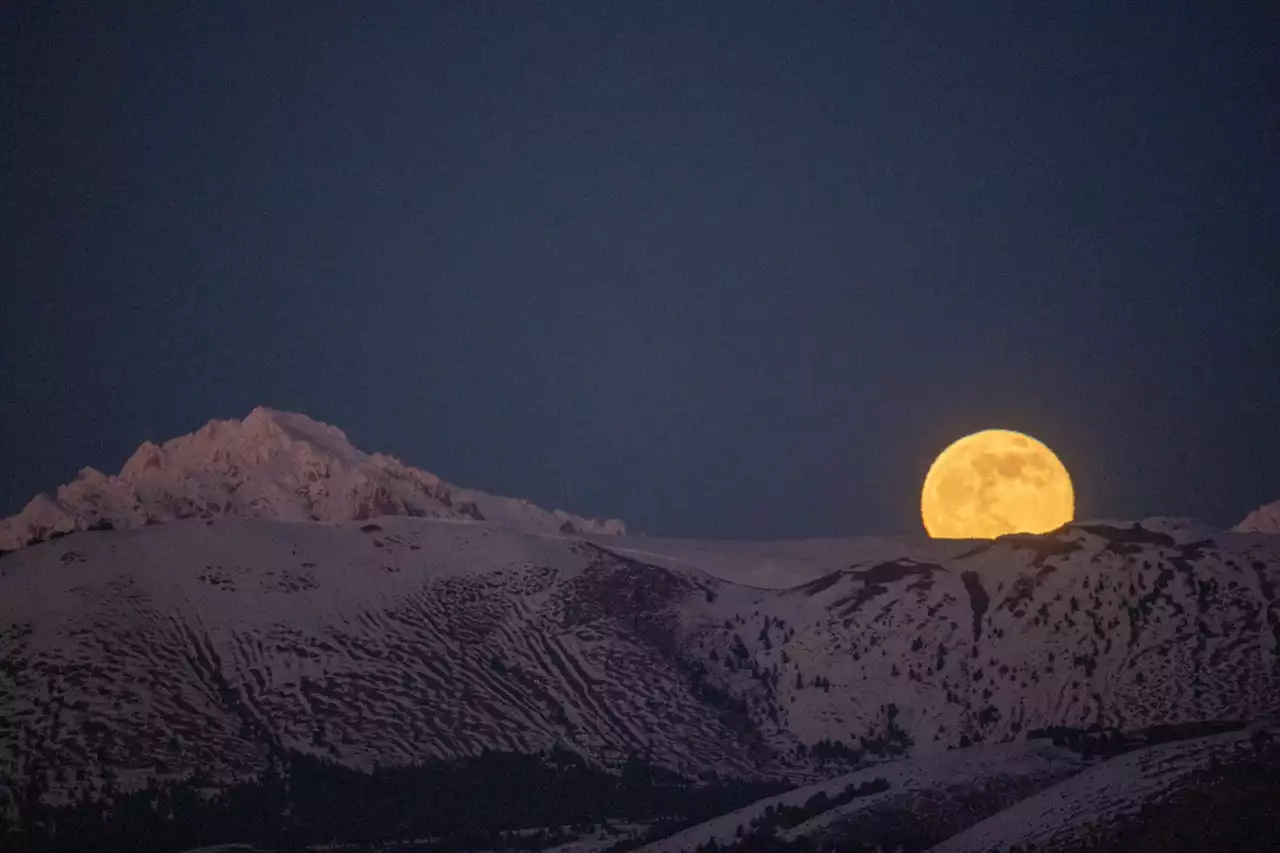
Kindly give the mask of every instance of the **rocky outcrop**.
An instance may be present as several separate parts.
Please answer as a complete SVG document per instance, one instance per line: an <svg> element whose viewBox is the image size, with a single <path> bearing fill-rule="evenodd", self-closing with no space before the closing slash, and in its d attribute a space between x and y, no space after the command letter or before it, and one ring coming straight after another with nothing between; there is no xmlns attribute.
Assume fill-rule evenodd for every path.
<svg viewBox="0 0 1280 853"><path fill-rule="evenodd" d="M238 516L293 521L339 521L389 515L485 520L537 532L559 532L567 526L582 534L625 534L621 520L596 521L558 510L549 512L525 501L460 488L384 454L368 454L354 447L341 430L303 416L259 407L242 420L211 421L196 432L163 443L144 442L114 477L88 467L53 495L38 494L19 514L0 523L0 550L15 550L53 535L106 523L118 528L131 528L196 516Z"/></svg>
<svg viewBox="0 0 1280 853"><path fill-rule="evenodd" d="M1235 527L1236 532L1249 533L1261 533L1280 534L1280 500L1261 507L1253 511Z"/></svg>

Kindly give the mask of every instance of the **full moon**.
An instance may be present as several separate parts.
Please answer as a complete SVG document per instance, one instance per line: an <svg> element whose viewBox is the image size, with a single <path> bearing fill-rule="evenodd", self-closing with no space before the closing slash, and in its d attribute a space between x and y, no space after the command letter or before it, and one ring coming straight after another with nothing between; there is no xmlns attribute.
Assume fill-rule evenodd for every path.
<svg viewBox="0 0 1280 853"><path fill-rule="evenodd" d="M921 509L925 528L932 538L991 538L1010 533L1046 533L1072 520L1074 513L1074 496L1071 481L1064 465L1046 445L1029 436L1008 430L990 429L962 437L944 449L930 467L923 486Z"/></svg>

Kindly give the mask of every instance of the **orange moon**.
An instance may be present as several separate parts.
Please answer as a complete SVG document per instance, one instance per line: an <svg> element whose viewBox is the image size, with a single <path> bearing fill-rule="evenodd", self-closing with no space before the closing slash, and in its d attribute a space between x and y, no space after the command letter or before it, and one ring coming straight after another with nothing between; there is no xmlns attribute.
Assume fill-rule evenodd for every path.
<svg viewBox="0 0 1280 853"><path fill-rule="evenodd" d="M921 509L925 529L932 538L992 538L1009 533L1044 533L1058 528L1074 518L1074 495L1071 480L1063 463L1046 445L1027 435L1008 430L991 429L965 436L945 448L931 465L922 488Z"/></svg>

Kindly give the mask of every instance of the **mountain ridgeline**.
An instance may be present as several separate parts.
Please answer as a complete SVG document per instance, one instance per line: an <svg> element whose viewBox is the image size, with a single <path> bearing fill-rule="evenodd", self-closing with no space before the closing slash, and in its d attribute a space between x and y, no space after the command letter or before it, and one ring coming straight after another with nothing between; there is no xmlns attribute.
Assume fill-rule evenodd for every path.
<svg viewBox="0 0 1280 853"><path fill-rule="evenodd" d="M621 520L596 521L559 510L546 511L528 502L458 487L382 453L368 454L354 447L340 429L297 414L258 407L242 420L213 420L193 433L172 439L161 445L145 441L116 475L112 476L84 467L74 481L60 487L53 495L37 494L19 514L0 522L0 550L15 550L57 534L92 528L133 528L192 517L236 516L289 521L329 521L356 520L386 515L496 521L529 530L616 534L626 532Z"/></svg>
<svg viewBox="0 0 1280 853"><path fill-rule="evenodd" d="M18 547L0 561L0 838L29 850L171 849L240 841L269 846L416 840L422 850L541 849L574 839L581 849L693 849L709 843L765 850L776 844L851 845L849 831L870 839L872 816L918 849L970 831L1096 769L1128 767L1132 778L1172 779L1161 754L1191 775L1247 754L1261 757L1280 701L1280 537L1214 530L1174 519L1079 522L1049 534L976 542L885 540L734 543L628 537L620 522L601 523L447 485L395 461L354 450L340 432L295 415L258 410L243 422L217 422L193 435L141 450L116 479L90 474L4 523ZM933 823L892 818L909 804L939 814Z"/></svg>

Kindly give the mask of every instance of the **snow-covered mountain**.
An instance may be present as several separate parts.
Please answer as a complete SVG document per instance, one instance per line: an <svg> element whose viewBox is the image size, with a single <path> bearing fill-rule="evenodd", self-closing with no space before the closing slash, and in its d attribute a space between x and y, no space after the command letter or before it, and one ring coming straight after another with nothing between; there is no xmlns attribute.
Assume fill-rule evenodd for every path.
<svg viewBox="0 0 1280 853"><path fill-rule="evenodd" d="M1048 736L878 764L761 799L643 846L642 853L673 853L717 849L724 852L835 850L859 853L905 850L950 853L1046 850L1074 853L1170 849L1141 836L1154 825L1162 835L1191 835L1183 849L1272 849L1258 835L1258 824L1268 821L1268 804L1251 802L1247 794L1266 793L1266 778L1280 767L1275 726L1228 723L1149 732L1124 744L1113 744L1112 754L1084 754ZM1211 846L1220 827L1199 827L1200 816L1178 819L1188 793L1198 800L1211 788L1217 788L1215 805L1225 821L1254 825L1217 848ZM1244 791L1223 783L1250 773L1263 777L1264 791ZM1240 835L1252 842L1238 847Z"/></svg>
<svg viewBox="0 0 1280 853"><path fill-rule="evenodd" d="M1280 500L1258 508L1250 513L1234 528L1236 532L1247 533L1259 533L1280 534Z"/></svg>
<svg viewBox="0 0 1280 853"><path fill-rule="evenodd" d="M985 746L873 765L847 774L841 774L771 796L664 838L642 848L643 853L683 853L714 842L719 847L730 847L780 810L799 809L816 800L827 808L811 808L811 815L798 815L777 828L776 835L786 842L802 838L839 843L854 837L863 840L873 836L862 823L868 819L883 828L893 822L891 812L908 812L913 823L922 824L938 810L925 807L945 791L986 792L991 798L1008 804L1085 771L1089 764L1076 753L1044 741L1025 741ZM883 789L869 792L837 805L841 793L852 787L873 786Z"/></svg>
<svg viewBox="0 0 1280 853"><path fill-rule="evenodd" d="M818 784L822 817L794 838L838 839L841 827L899 812L938 811L932 832L956 833L1087 768L1079 757L1026 737L1045 728L1138 730L1208 721L1276 721L1280 709L1280 538L1213 530L1184 519L1076 522L1050 534L967 542L891 538L751 543L627 537L618 522L598 523L451 486L396 461L354 450L339 431L298 416L257 409L242 422L216 422L161 447L144 445L117 478L90 473L29 507L6 528L25 547L0 557L0 843L6 819L50 831L113 814L182 815L197 830L215 821L195 804L222 795L223 836L188 836L201 844L239 838L235 815L295 797L286 812L297 819L310 795L313 827L341 803L410 802L459 788L448 766L475 761L498 790L511 790L513 774L531 773L530 792L572 775L581 787L548 803L575 803L610 782L589 772L618 771L617 803L648 803L650 817L668 815L672 802L701 803L701 821L750 802L713 793L725 785ZM463 824L376 812L360 825L458 829ZM737 830L727 818L656 849L683 850ZM653 780L703 781L664 801ZM840 784L823 779L894 758ZM544 756L548 766L532 770L509 756ZM1005 831L995 824L972 835L981 845ZM681 828L659 823L639 845Z"/></svg>
<svg viewBox="0 0 1280 853"><path fill-rule="evenodd" d="M1264 718L1280 706L1280 542L1228 533L1197 540L1156 520L1145 526L1074 525L1052 535L983 542L935 563L912 558L809 569L788 589L754 588L674 558L645 560L579 536L528 532L486 522L387 517L367 522L297 524L232 518L191 519L142 529L80 532L4 556L0 571L0 775L12 781L36 753L68 792L91 789L106 768L122 781L203 769L227 780L260 771L274 748L312 753L355 767L404 764L494 750L533 751L559 742L602 765L635 750L682 774L811 776L823 741L866 755L925 754L975 743L1009 740L1048 725L1136 727L1191 720Z"/></svg>
<svg viewBox="0 0 1280 853"><path fill-rule="evenodd" d="M145 441L114 477L86 467L74 481L60 487L54 496L39 494L17 515L0 522L0 550L14 550L53 534L107 524L127 528L191 517L236 516L292 521L338 521L391 515L488 520L532 530L617 534L626 532L621 520L595 521L558 510L549 512L524 501L459 488L383 454L367 454L352 446L342 431L302 415L258 407L242 420L213 420L194 433L166 441L162 446Z"/></svg>

